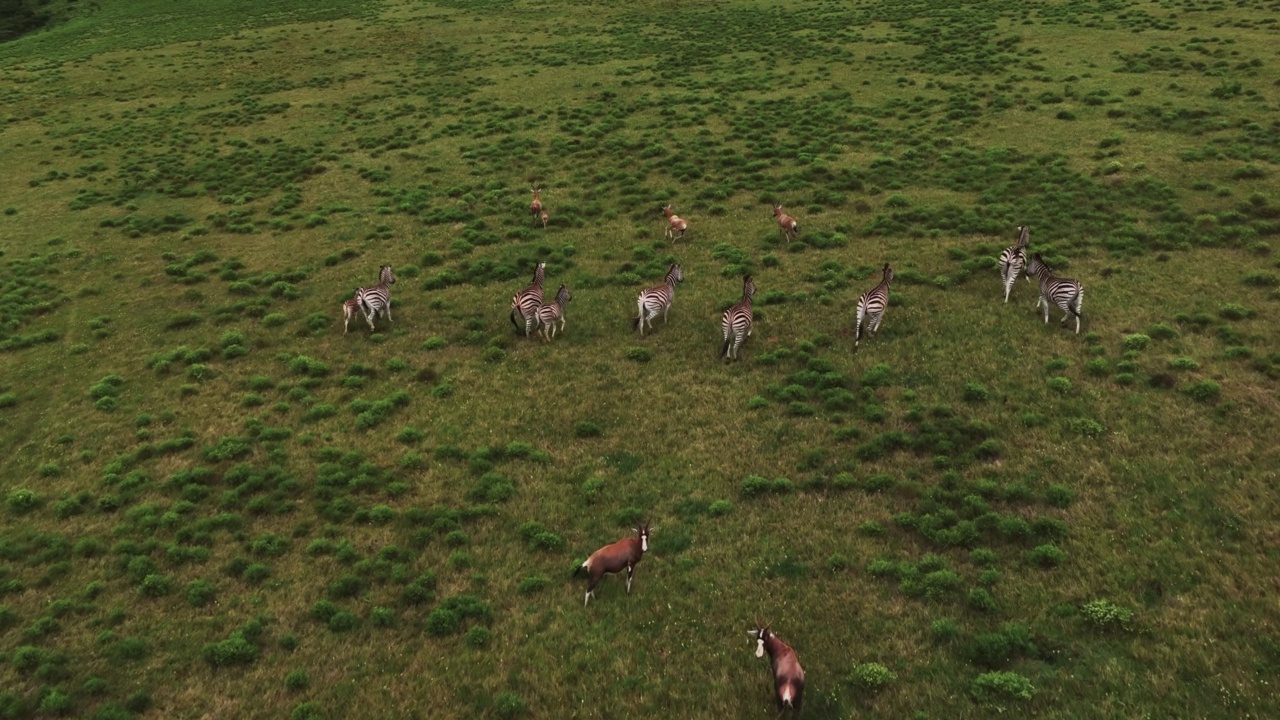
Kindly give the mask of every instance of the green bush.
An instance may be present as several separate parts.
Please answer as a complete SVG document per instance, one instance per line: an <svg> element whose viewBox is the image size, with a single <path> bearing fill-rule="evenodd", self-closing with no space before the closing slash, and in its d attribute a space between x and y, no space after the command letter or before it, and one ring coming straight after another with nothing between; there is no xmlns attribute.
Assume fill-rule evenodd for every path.
<svg viewBox="0 0 1280 720"><path fill-rule="evenodd" d="M1206 379L1202 381L1189 384L1183 388L1183 392L1195 400L1203 402L1208 402L1216 399L1220 396L1221 387L1216 381Z"/></svg>
<svg viewBox="0 0 1280 720"><path fill-rule="evenodd" d="M214 585L208 581L203 579L197 579L189 583L185 588L184 592L187 602L194 607L202 607L212 602L216 595L216 589Z"/></svg>
<svg viewBox="0 0 1280 720"><path fill-rule="evenodd" d="M1032 699L1034 693L1034 689L1029 679L1015 672L1003 671L997 671L980 674L973 682L971 686L971 694L978 702L986 704L998 704L1014 700L1028 701Z"/></svg>
<svg viewBox="0 0 1280 720"><path fill-rule="evenodd" d="M19 515L27 513L39 507L42 501L41 497L33 491L25 488L15 488L8 493L6 497L6 504L10 512Z"/></svg>
<svg viewBox="0 0 1280 720"><path fill-rule="evenodd" d="M296 669L291 671L286 675L285 682L286 689L296 692L307 689L310 684L309 677L306 671L301 669Z"/></svg>
<svg viewBox="0 0 1280 720"><path fill-rule="evenodd" d="M879 692L889 685L897 680L897 675L881 663L870 662L872 663L854 663L847 679L851 684L868 694L874 694Z"/></svg>
<svg viewBox="0 0 1280 720"><path fill-rule="evenodd" d="M1146 349L1150 344L1151 338L1144 334L1130 334L1123 337L1123 347L1127 350L1132 350L1136 351Z"/></svg>
<svg viewBox="0 0 1280 720"><path fill-rule="evenodd" d="M970 382L965 384L963 391L963 399L969 402L978 403L988 402L990 398L990 394L986 387L980 383L974 382Z"/></svg>
<svg viewBox="0 0 1280 720"><path fill-rule="evenodd" d="M1048 388L1056 392L1065 394L1071 390L1072 384L1068 378L1061 376L1056 376L1048 379L1046 383Z"/></svg>
<svg viewBox="0 0 1280 720"><path fill-rule="evenodd" d="M1081 608L1082 615L1089 623L1101 630L1122 630L1126 631L1130 629L1134 613L1129 609L1118 605L1106 599L1097 599L1084 604Z"/></svg>
<svg viewBox="0 0 1280 720"><path fill-rule="evenodd" d="M425 628L428 635L439 637L452 634L458 631L461 621L458 613L446 608L441 607L436 609L428 616Z"/></svg>
<svg viewBox="0 0 1280 720"><path fill-rule="evenodd" d="M479 648L487 645L491 638L492 632L489 628L477 625L470 628L465 635L464 639L467 645L473 648Z"/></svg>
<svg viewBox="0 0 1280 720"><path fill-rule="evenodd" d="M1055 567L1066 561L1066 554L1054 544L1045 544L1036 547L1028 554L1027 558L1029 563L1046 568Z"/></svg>
<svg viewBox="0 0 1280 720"><path fill-rule="evenodd" d="M1070 506L1075 497L1075 492L1068 487L1058 484L1053 484L1045 492L1045 502L1050 505L1055 507L1064 508Z"/></svg>

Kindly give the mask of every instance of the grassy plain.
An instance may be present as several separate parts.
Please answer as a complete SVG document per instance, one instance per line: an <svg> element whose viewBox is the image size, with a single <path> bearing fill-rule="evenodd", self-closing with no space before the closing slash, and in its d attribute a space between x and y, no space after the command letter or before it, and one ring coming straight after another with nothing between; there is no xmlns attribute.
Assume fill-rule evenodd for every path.
<svg viewBox="0 0 1280 720"><path fill-rule="evenodd" d="M1280 103L1277 2L629 2L215 0L190 13L158 0L58 4L64 23L0 45L0 491L0 717L395 718L774 717L769 676L743 629L760 617L796 647L809 675L805 717L1280 717L1277 500ZM1031 247L1086 288L1082 334L1041 323L1024 280L1004 306L994 264L1020 224L1031 225ZM607 581L587 611L569 569L643 517L656 528L631 594ZM549 289L569 284L568 331L549 345L515 336L506 304L542 259ZM757 325L739 363L718 362L718 311L736 299L743 272L755 274ZM668 323L642 339L629 331L637 294L678 258L686 273ZM340 302L392 264L394 321L341 334ZM889 261L898 273L881 334L853 352L853 304ZM801 240L783 246L770 213L775 201L800 220ZM664 203L691 222L686 243L662 242ZM530 226L528 186L542 185L551 226Z"/></svg>

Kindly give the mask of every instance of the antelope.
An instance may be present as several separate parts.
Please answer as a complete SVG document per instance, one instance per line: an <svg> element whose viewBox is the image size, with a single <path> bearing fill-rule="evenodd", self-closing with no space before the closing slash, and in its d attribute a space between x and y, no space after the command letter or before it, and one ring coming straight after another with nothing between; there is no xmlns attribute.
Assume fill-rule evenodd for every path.
<svg viewBox="0 0 1280 720"><path fill-rule="evenodd" d="M544 230L546 229L548 224L549 218L549 214L543 209L540 213L540 219L542 223Z"/></svg>
<svg viewBox="0 0 1280 720"><path fill-rule="evenodd" d="M671 240L673 244L678 239L682 239L687 229L688 225L687 221L675 215L669 204L662 208L668 223L665 236Z"/></svg>
<svg viewBox="0 0 1280 720"><path fill-rule="evenodd" d="M780 715L790 708L796 717L800 713L804 688L804 673L794 649L773 633L769 626L761 626L756 622L756 628L746 632L757 640L756 658L761 658L768 651L774 677L776 701Z"/></svg>
<svg viewBox="0 0 1280 720"><path fill-rule="evenodd" d="M782 206L778 204L774 204L774 216L777 220L781 231L785 240L789 242L795 240L798 233L798 222L793 218L782 211Z"/></svg>
<svg viewBox="0 0 1280 720"><path fill-rule="evenodd" d="M541 188L531 188L533 195L533 200L529 208L530 212L535 224L536 224L540 216L543 217L544 226L545 228L545 214L543 211L543 207L540 196Z"/></svg>
<svg viewBox="0 0 1280 720"><path fill-rule="evenodd" d="M574 570L575 576L582 568L589 572L589 582L584 599L584 609L590 598L594 596L594 589L604 575L621 572L624 568L628 574L626 583L628 595L632 583L634 567L640 561L647 550L650 533L650 523L645 523L636 528L636 537L626 538L598 549L579 567Z"/></svg>

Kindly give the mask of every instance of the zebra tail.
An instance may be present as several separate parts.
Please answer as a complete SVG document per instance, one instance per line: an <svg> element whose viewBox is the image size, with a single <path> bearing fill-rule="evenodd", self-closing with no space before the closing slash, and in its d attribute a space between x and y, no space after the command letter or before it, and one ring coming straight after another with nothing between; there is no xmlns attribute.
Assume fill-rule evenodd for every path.
<svg viewBox="0 0 1280 720"><path fill-rule="evenodd" d="M719 357L725 357L729 350L732 339L732 332L729 337L726 337L721 349Z"/></svg>
<svg viewBox="0 0 1280 720"><path fill-rule="evenodd" d="M518 330L521 329L519 324L517 323L515 317L516 311L513 307L509 315L509 318L514 327Z"/></svg>
<svg viewBox="0 0 1280 720"><path fill-rule="evenodd" d="M640 323L643 319L643 312L641 316L633 320L633 330L637 329Z"/></svg>
<svg viewBox="0 0 1280 720"><path fill-rule="evenodd" d="M1068 305L1068 311L1077 318L1082 320L1083 318L1082 314L1076 309L1080 298L1080 293L1078 290L1073 296L1071 301Z"/></svg>

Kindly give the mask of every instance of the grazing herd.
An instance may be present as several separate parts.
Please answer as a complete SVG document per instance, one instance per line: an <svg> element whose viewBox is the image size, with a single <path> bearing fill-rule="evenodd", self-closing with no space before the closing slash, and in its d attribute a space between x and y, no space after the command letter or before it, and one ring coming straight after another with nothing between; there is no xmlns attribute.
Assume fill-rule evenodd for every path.
<svg viewBox="0 0 1280 720"><path fill-rule="evenodd" d="M1036 308L1043 306L1044 319L1048 323L1051 302L1065 312L1061 324L1074 315L1077 335L1080 329L1083 288L1079 281L1056 276L1038 252L1028 257L1029 227L1019 226L1017 242L1002 251L998 266L1006 304L1019 275L1039 280L1039 290ZM530 284L512 296L509 318L518 332L522 327L527 338L536 328L546 343L566 326L565 307L572 297L567 286L561 285L552 302L544 303L545 262L538 263ZM747 633L757 641L756 657L769 656L774 680L776 702L780 713L791 710L798 715L804 697L804 673L794 649L774 634L769 625L757 625ZM575 574L585 570L589 578L584 600L585 608L604 575L626 571L626 589L630 593L635 568L649 547L650 527L647 522L634 529L637 534L602 547L575 569ZM755 285L751 275L745 275L741 299L723 312L721 323L723 343L719 357L737 360L739 351L752 332ZM390 286L396 282L391 266L381 266L378 285L358 288L352 298L343 301L344 335L352 318L362 314L372 331L379 314L391 320ZM662 284L640 291L633 327L643 334L660 312L665 323L674 299L676 286L685 279L680 264L671 264ZM859 297L856 307L855 349L865 333L877 333L889 302L889 288L894 276L891 265L885 262L880 283ZM666 237L673 242L683 237L689 225L666 205L663 210L667 220ZM773 211L784 239L793 241L798 233L798 222L775 204ZM545 228L549 217L541 201L540 188L531 188L534 197L529 209L535 224L540 220Z"/></svg>

